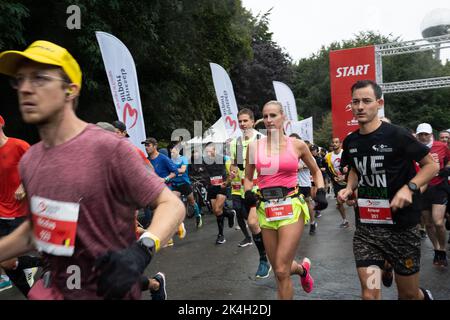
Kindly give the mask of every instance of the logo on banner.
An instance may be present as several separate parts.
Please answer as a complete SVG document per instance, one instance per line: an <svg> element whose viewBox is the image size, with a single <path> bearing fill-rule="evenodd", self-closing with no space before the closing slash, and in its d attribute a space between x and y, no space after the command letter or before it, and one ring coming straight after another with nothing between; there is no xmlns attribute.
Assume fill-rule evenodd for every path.
<svg viewBox="0 0 450 320"><path fill-rule="evenodd" d="M136 109L132 108L130 104L128 103L126 103L124 107L123 114L123 121L126 125L127 123L127 116L134 117L134 120L132 124L128 129L128 130L133 128L135 125L137 121L138 117L138 113Z"/></svg>
<svg viewBox="0 0 450 320"><path fill-rule="evenodd" d="M236 121L231 118L231 116L226 116L225 121L225 123L228 123L230 127L234 128L233 129L232 133L234 133L236 131L237 125Z"/></svg>
<svg viewBox="0 0 450 320"><path fill-rule="evenodd" d="M350 66L340 67L336 69L336 78L345 77L367 75L370 64L363 64L365 65Z"/></svg>

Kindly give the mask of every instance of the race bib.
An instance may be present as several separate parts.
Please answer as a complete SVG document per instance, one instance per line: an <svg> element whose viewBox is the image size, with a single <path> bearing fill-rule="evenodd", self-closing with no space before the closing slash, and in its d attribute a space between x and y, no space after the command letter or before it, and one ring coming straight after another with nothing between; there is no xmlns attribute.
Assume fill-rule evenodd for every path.
<svg viewBox="0 0 450 320"><path fill-rule="evenodd" d="M213 176L215 177L210 177L211 184L214 186L219 186L223 184L223 177L221 176Z"/></svg>
<svg viewBox="0 0 450 320"><path fill-rule="evenodd" d="M36 246L39 251L58 256L72 256L75 248L75 241L79 212L79 203L75 203L56 201L36 196L31 197L31 206L33 225L33 233Z"/></svg>
<svg viewBox="0 0 450 320"><path fill-rule="evenodd" d="M292 198L286 198L285 200L281 199L277 200L270 200L265 202L265 213L267 221L275 221L289 219L294 217L292 203Z"/></svg>
<svg viewBox="0 0 450 320"><path fill-rule="evenodd" d="M231 182L232 190L238 191L241 190L242 185L240 181L233 181Z"/></svg>
<svg viewBox="0 0 450 320"><path fill-rule="evenodd" d="M377 224L393 224L392 215L390 207L389 200L383 199L358 199L358 203L360 220L362 223Z"/></svg>

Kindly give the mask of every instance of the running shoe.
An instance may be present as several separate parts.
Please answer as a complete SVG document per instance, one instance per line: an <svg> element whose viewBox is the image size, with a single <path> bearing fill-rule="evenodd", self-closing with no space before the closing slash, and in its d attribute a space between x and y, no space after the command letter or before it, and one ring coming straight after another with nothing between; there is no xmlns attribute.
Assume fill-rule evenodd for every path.
<svg viewBox="0 0 450 320"><path fill-rule="evenodd" d="M306 275L304 276L300 276L300 282L303 289L306 293L311 293L314 287L314 281L310 274L311 263L310 259L309 259L305 257L302 262L302 266L305 271L306 269Z"/></svg>
<svg viewBox="0 0 450 320"><path fill-rule="evenodd" d="M317 226L318 226L317 222L313 222L315 223L310 224L310 229L309 233L310 235L314 235L316 232Z"/></svg>
<svg viewBox="0 0 450 320"><path fill-rule="evenodd" d="M239 242L238 246L241 247L245 247L251 245L252 245L252 241L251 238L245 238L245 239Z"/></svg>
<svg viewBox="0 0 450 320"><path fill-rule="evenodd" d="M179 225L178 230L177 232L179 237L181 239L185 238L186 234L186 231L184 223L183 222Z"/></svg>
<svg viewBox="0 0 450 320"><path fill-rule="evenodd" d="M36 267L32 267L34 268L28 268L23 270L23 271L25 274L26 279L28 284L29 284L30 288L33 286L34 282L34 277L37 272L38 268Z"/></svg>
<svg viewBox="0 0 450 320"><path fill-rule="evenodd" d="M315 218L320 218L322 215L320 211L315 211Z"/></svg>
<svg viewBox="0 0 450 320"><path fill-rule="evenodd" d="M438 250L434 250L433 266L434 265L439 265L439 259L440 257L439 252Z"/></svg>
<svg viewBox="0 0 450 320"><path fill-rule="evenodd" d="M267 278L269 276L270 272L272 269L271 265L266 261L264 260L260 260L260 262L255 276L259 279Z"/></svg>
<svg viewBox="0 0 450 320"><path fill-rule="evenodd" d="M438 263L438 265L445 267L449 266L448 265L448 261L447 258L446 251L440 251Z"/></svg>
<svg viewBox="0 0 450 320"><path fill-rule="evenodd" d="M196 216L196 226L197 228L201 228L203 225L202 217L200 216Z"/></svg>
<svg viewBox="0 0 450 320"><path fill-rule="evenodd" d="M424 300L434 300L433 296L432 295L430 290L421 288L419 289L423 292L424 298Z"/></svg>
<svg viewBox="0 0 450 320"><path fill-rule="evenodd" d="M393 282L393 270L392 266L390 266L388 267L383 269L382 274L382 282L385 287L391 287L391 286Z"/></svg>
<svg viewBox="0 0 450 320"><path fill-rule="evenodd" d="M218 235L216 240L216 244L223 244L227 241L226 240L223 235Z"/></svg>
<svg viewBox="0 0 450 320"><path fill-rule="evenodd" d="M340 224L340 228L348 228L349 226L349 222L348 221L344 221Z"/></svg>
<svg viewBox="0 0 450 320"><path fill-rule="evenodd" d="M160 272L159 272L152 278L155 280L159 283L159 289L154 291L155 290L150 290L150 292L152 300L167 300L167 296L166 287L165 282L166 284L164 273Z"/></svg>
<svg viewBox="0 0 450 320"><path fill-rule="evenodd" d="M8 289L12 288L12 283L8 276L4 275L1 275L0 278L0 292Z"/></svg>
<svg viewBox="0 0 450 320"><path fill-rule="evenodd" d="M175 245L174 244L174 242L172 238L171 239L170 238L164 247L167 247Z"/></svg>

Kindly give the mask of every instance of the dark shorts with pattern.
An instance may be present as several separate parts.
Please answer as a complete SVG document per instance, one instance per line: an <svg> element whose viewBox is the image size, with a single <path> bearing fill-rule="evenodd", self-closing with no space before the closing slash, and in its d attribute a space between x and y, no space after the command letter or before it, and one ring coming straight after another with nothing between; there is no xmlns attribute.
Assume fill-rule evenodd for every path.
<svg viewBox="0 0 450 320"><path fill-rule="evenodd" d="M406 276L416 274L420 269L421 245L421 239L419 231L416 226L404 229L395 229L376 226L360 225L356 226L356 229L353 240L353 251L357 268L375 265L383 268L385 259L393 266L395 273Z"/></svg>

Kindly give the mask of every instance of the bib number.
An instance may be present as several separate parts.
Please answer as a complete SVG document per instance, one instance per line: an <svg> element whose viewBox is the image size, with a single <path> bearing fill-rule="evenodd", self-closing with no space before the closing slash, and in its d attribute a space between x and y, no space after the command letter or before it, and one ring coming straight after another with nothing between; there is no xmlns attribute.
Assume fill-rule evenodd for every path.
<svg viewBox="0 0 450 320"><path fill-rule="evenodd" d="M292 203L292 198L286 198L285 200L281 199L271 200L265 202L265 215L267 221L276 221L281 220L290 219L294 217Z"/></svg>
<svg viewBox="0 0 450 320"><path fill-rule="evenodd" d="M79 203L75 203L56 201L36 196L31 197L31 206L33 226L33 233L36 246L39 251L58 256L72 256L75 248L75 242L79 212Z"/></svg>
<svg viewBox="0 0 450 320"><path fill-rule="evenodd" d="M375 224L393 224L392 214L389 203L389 200L383 199L358 199L358 203L360 220L362 223Z"/></svg>
<svg viewBox="0 0 450 320"><path fill-rule="evenodd" d="M241 182L237 181L233 181L231 182L232 188L232 190L238 191L241 190L242 185Z"/></svg>
<svg viewBox="0 0 450 320"><path fill-rule="evenodd" d="M214 186L221 186L223 183L223 177L221 176L213 176L215 177L210 177L211 184Z"/></svg>

